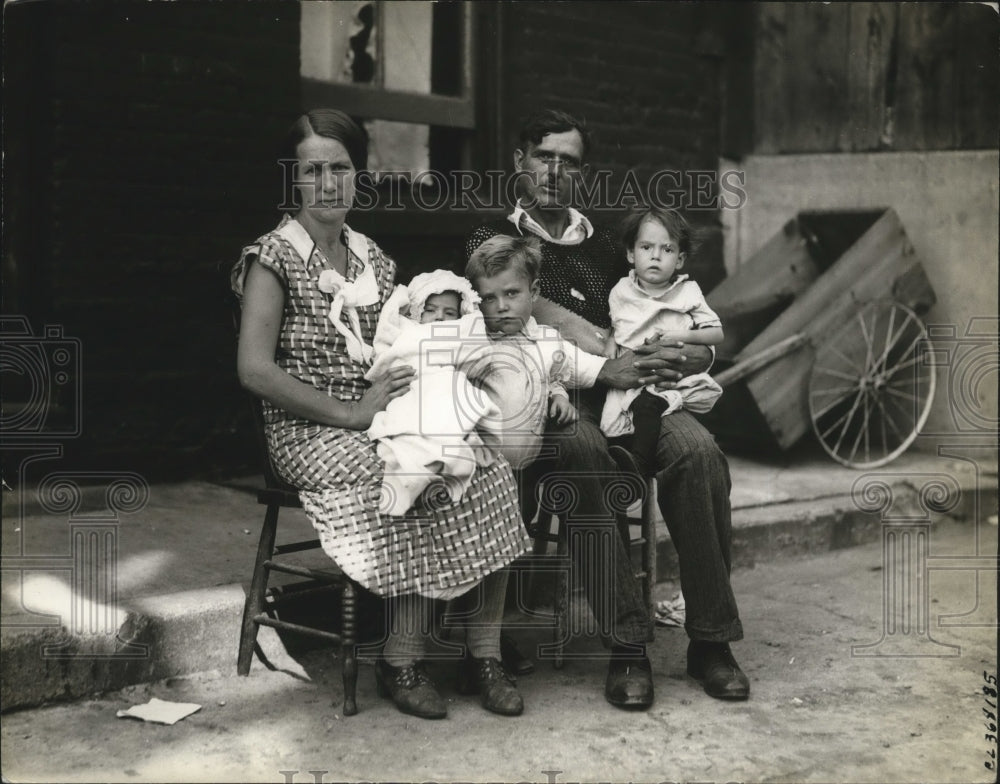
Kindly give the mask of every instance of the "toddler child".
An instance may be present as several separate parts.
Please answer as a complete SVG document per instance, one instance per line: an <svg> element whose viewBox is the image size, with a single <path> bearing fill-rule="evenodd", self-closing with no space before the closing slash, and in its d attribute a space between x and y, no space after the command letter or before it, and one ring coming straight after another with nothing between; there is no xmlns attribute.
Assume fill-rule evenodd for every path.
<svg viewBox="0 0 1000 784"><path fill-rule="evenodd" d="M613 357L621 348L634 349L645 342L660 339L715 346L724 339L720 318L707 304L698 284L679 273L691 251L691 227L677 211L653 207L631 215L623 225L623 239L629 264L634 268L614 286L608 299L613 331L607 340L606 355ZM659 419L683 407L697 414L710 410L723 390L706 372L682 378L676 389L662 390L653 385L633 390L609 390L602 415L601 430L610 439L633 434L630 447L642 474L650 473L660 432Z"/></svg>

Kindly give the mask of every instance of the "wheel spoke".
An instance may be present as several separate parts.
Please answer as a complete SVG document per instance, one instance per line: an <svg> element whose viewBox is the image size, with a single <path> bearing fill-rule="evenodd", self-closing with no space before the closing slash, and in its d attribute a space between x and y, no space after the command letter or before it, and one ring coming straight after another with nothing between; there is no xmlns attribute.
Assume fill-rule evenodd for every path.
<svg viewBox="0 0 1000 784"><path fill-rule="evenodd" d="M857 453L858 448L863 438L865 444L865 461L867 462L870 458L868 446L868 438L869 408L868 404L870 396L866 389L863 395L863 405L862 403L863 417L862 424L854 441L848 461L852 461Z"/></svg>
<svg viewBox="0 0 1000 784"><path fill-rule="evenodd" d="M873 345L872 338L868 332L867 326L862 313L858 313L858 318L863 336L865 340L866 348L866 358L864 364L865 371L867 372L872 369L873 361ZM873 318L875 315L873 312Z"/></svg>
<svg viewBox="0 0 1000 784"><path fill-rule="evenodd" d="M879 400L878 404L883 416L883 421L888 423L895 434L901 443L905 440L905 436L900 431L881 400Z"/></svg>
<svg viewBox="0 0 1000 784"><path fill-rule="evenodd" d="M883 368L887 360L890 348L893 342L892 339L892 335L896 309L892 307L890 310L889 321L886 332L886 338L881 358L878 363L878 368Z"/></svg>
<svg viewBox="0 0 1000 784"><path fill-rule="evenodd" d="M856 375L853 376L848 374L825 367L818 366L814 369L819 372L822 372L835 377L850 381L857 382L858 379Z"/></svg>
<svg viewBox="0 0 1000 784"><path fill-rule="evenodd" d="M905 333L910 322L915 320L913 316L908 312L906 312L906 317L896 333L888 340L882 363L882 368L888 360L888 357L892 347L898 343ZM918 322L918 332L920 328ZM893 313L895 312L895 308L893 308Z"/></svg>
<svg viewBox="0 0 1000 784"><path fill-rule="evenodd" d="M827 347L827 350L844 360L846 364L855 369L860 376L863 372L863 368L859 367L855 361L840 351L833 345Z"/></svg>
<svg viewBox="0 0 1000 784"><path fill-rule="evenodd" d="M864 395L864 391L862 388L856 398L847 416L847 420L844 424L837 441L834 447L834 451L839 453L840 446L857 409L860 401Z"/></svg>
<svg viewBox="0 0 1000 784"><path fill-rule="evenodd" d="M915 401L919 399L918 395L905 391L896 389L896 388L887 386L885 388L886 392L895 396L907 399L911 401Z"/></svg>

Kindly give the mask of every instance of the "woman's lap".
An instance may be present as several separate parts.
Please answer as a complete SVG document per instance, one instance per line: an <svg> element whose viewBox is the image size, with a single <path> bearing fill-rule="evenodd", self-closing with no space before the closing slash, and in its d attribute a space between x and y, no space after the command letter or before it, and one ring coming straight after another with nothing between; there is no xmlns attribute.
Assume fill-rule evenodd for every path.
<svg viewBox="0 0 1000 784"><path fill-rule="evenodd" d="M412 592L429 593L478 580L512 561L526 550L528 543L520 519L515 485L509 466L503 460L477 470L466 493L455 503L443 493L428 493L412 513L398 518L379 514L378 505L383 468L372 443L363 432L316 426L298 431L271 432L272 456L280 473L300 490L303 506L319 534L325 551L347 574L368 589L385 596Z"/></svg>

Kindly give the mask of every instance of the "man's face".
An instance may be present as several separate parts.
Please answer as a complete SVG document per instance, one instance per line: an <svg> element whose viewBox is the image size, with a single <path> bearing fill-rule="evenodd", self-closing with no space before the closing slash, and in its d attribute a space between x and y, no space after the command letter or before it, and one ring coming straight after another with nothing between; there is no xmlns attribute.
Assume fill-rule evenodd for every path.
<svg viewBox="0 0 1000 784"><path fill-rule="evenodd" d="M546 134L538 144L528 143L527 149L517 149L514 153L514 161L519 197L526 208L537 206L543 208L565 208L571 205L572 183L586 169L583 160L583 139L578 130Z"/></svg>

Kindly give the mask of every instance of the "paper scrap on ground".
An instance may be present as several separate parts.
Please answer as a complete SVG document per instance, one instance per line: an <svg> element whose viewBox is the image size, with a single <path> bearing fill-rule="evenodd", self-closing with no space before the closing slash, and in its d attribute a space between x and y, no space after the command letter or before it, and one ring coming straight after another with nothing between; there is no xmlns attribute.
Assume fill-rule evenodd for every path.
<svg viewBox="0 0 1000 784"><path fill-rule="evenodd" d="M193 703L180 703L165 701L154 697L146 704L133 706L127 710L118 710L117 717L131 717L138 718L144 721L171 725L201 709L201 705Z"/></svg>
<svg viewBox="0 0 1000 784"><path fill-rule="evenodd" d="M672 626L683 627L685 620L685 601L682 593L677 593L672 600L665 600L658 602L655 608L655 619L657 624L667 626Z"/></svg>

